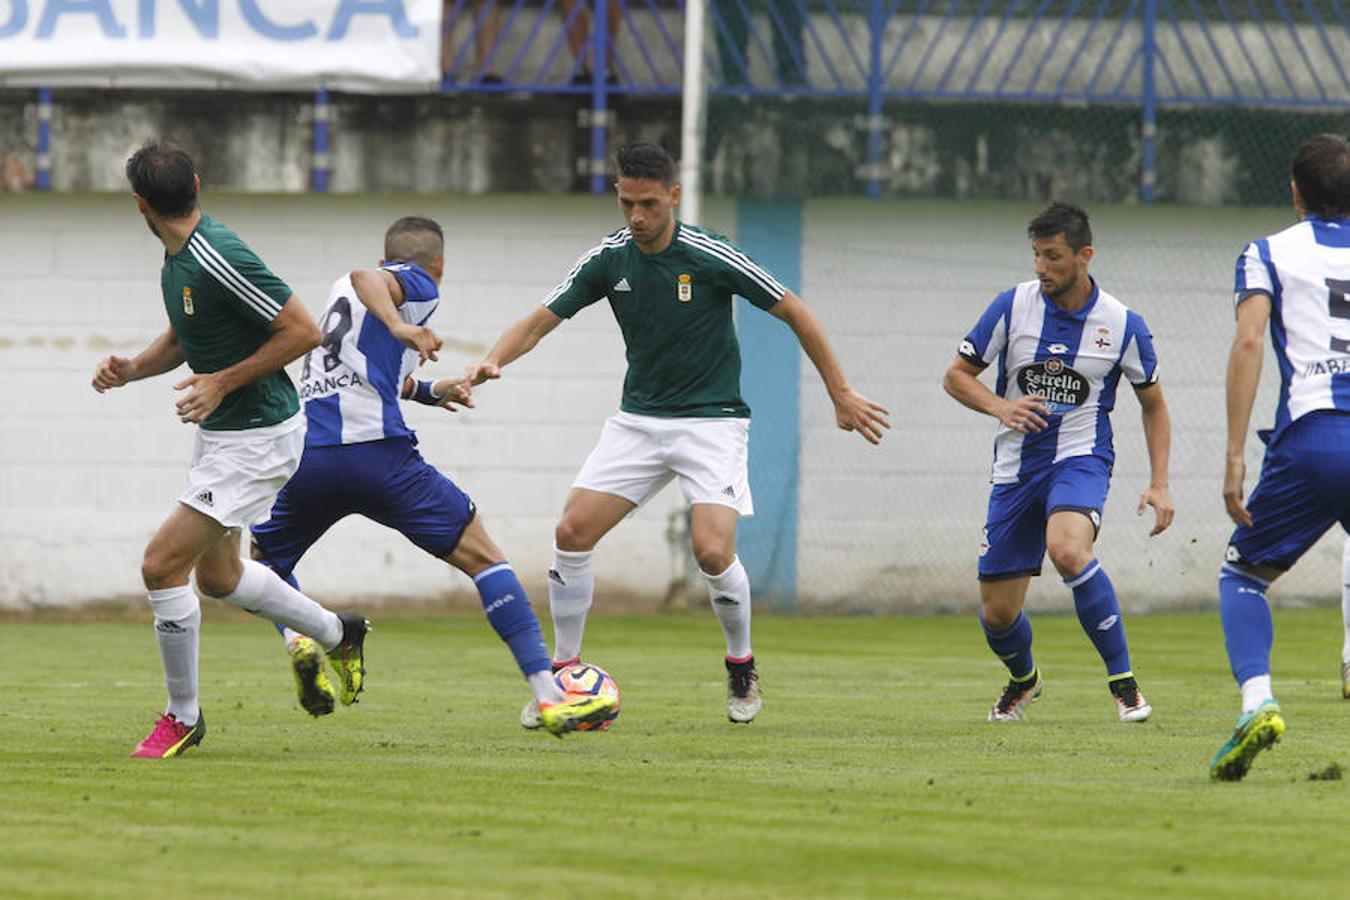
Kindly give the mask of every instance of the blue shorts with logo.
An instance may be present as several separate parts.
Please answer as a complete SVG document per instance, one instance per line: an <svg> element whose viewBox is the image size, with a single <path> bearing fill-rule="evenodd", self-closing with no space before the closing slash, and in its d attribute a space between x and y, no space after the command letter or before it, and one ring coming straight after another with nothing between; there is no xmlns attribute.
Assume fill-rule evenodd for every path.
<svg viewBox="0 0 1350 900"><path fill-rule="evenodd" d="M267 562L282 575L290 575L300 558L332 525L348 515L358 514L398 531L426 552L441 558L453 551L476 512L473 502L452 481L423 460L412 437L401 437L339 446L306 447L298 471L279 493L268 521L251 529L254 543Z"/></svg>
<svg viewBox="0 0 1350 900"><path fill-rule="evenodd" d="M1091 519L1095 532L1100 529L1101 517L1109 487L1111 464L1097 456L1076 456L1056 463L1015 483L993 485L978 565L979 579L991 581L1040 574L1046 549L1046 526L1049 514L1063 510L1081 511Z"/></svg>
<svg viewBox="0 0 1350 900"><path fill-rule="evenodd" d="M1238 526L1231 536L1226 559L1231 562L1288 569L1337 522L1350 531L1350 414L1328 411L1309 413L1292 423L1266 451L1258 482L1246 506L1253 519L1252 527Z"/></svg>

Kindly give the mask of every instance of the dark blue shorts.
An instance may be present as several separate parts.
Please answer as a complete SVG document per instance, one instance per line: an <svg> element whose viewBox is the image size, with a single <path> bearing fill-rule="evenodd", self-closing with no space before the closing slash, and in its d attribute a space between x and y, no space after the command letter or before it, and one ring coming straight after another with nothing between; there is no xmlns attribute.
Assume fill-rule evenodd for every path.
<svg viewBox="0 0 1350 900"><path fill-rule="evenodd" d="M1317 412L1306 415L1289 426L1265 453L1259 479L1246 504L1254 525L1237 527L1231 536L1226 559L1231 562L1272 567L1283 571L1291 567L1335 522L1350 530L1350 415L1332 412Z"/></svg>
<svg viewBox="0 0 1350 900"><path fill-rule="evenodd" d="M253 540L267 561L282 574L290 574L301 557L332 525L347 515L358 514L398 531L420 548L439 558L452 552L477 511L469 497L449 479L423 460L410 438L391 438L383 440L328 447L306 447L298 470L278 495L268 522L252 527Z"/></svg>
<svg viewBox="0 0 1350 900"><path fill-rule="evenodd" d="M1046 549L1046 526L1050 513L1063 510L1081 511L1091 519L1095 531L1100 528L1102 510L1108 493L1111 465L1096 456L1079 456L1069 458L1017 483L994 485L989 501L987 518L978 566L979 580L997 580L1040 573Z"/></svg>

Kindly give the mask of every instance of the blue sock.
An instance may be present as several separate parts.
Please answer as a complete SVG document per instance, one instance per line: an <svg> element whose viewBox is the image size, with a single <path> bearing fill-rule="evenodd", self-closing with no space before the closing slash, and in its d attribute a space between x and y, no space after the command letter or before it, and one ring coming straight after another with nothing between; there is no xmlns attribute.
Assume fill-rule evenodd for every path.
<svg viewBox="0 0 1350 900"><path fill-rule="evenodd" d="M1025 681L1035 672L1035 665L1031 650L1032 640L1032 626L1023 612L1018 617L1009 628L1001 632L995 632L986 624L981 614L981 623L989 646L1008 668L1013 680Z"/></svg>
<svg viewBox="0 0 1350 900"><path fill-rule="evenodd" d="M1106 665L1108 678L1127 675L1131 672L1129 652L1119 606L1112 582L1095 558L1078 574L1063 580L1071 588L1080 624Z"/></svg>
<svg viewBox="0 0 1350 900"><path fill-rule="evenodd" d="M511 566L504 562L492 566L478 574L474 579L489 623L510 649L523 674L527 677L538 672L550 670L550 659L538 620L524 590Z"/></svg>
<svg viewBox="0 0 1350 900"><path fill-rule="evenodd" d="M1255 576L1225 564L1221 570L1219 581L1220 613L1231 670L1239 685L1250 678L1270 674L1270 656L1273 643L1273 622L1265 594L1268 584Z"/></svg>

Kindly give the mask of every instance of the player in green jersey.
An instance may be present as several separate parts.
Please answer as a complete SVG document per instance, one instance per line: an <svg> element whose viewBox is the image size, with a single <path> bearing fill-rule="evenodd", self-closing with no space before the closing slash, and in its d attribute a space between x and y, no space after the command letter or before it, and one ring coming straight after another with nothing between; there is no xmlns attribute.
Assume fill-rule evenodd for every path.
<svg viewBox="0 0 1350 900"><path fill-rule="evenodd" d="M194 569L200 591L314 637L325 649L342 682L342 701L353 703L363 684L363 642L369 624L359 613L334 614L292 588L266 566L240 556L240 529L267 520L275 495L299 466L305 425L295 388L281 367L318 345L321 331L303 305L237 236L202 212L196 200L201 183L189 154L169 143L148 141L128 161L126 170L138 210L166 250L160 281L170 326L135 358L107 357L97 367L92 384L98 392L171 371L186 362L193 373L173 386L186 392L175 404L180 422L199 425L187 486L177 505L147 546L142 565L169 694L166 712L131 754L137 758L168 758L201 742L206 729L198 701L198 636L201 618L199 599L188 581Z"/></svg>
<svg viewBox="0 0 1350 900"><path fill-rule="evenodd" d="M804 302L722 236L678 221L673 213L680 195L675 162L664 149L650 144L633 144L618 150L617 198L627 224L582 256L544 304L508 328L482 361L467 370L473 384L500 377L501 368L525 354L562 321L603 297L608 300L624 336L628 366L619 413L606 422L600 440L576 478L555 533L555 562L549 574L550 604L555 634L554 667L577 661L594 585L591 557L596 544L620 521L676 477L691 508L691 543L727 644L728 716L733 722L750 722L762 707L750 635L751 585L734 549L738 517L753 513L747 472L749 409L740 395L740 355L733 322L732 296L738 294L788 324L818 371L834 404L837 424L876 445L889 425L886 409L850 388L821 325ZM524 726L537 727L537 713L530 706L521 714Z"/></svg>

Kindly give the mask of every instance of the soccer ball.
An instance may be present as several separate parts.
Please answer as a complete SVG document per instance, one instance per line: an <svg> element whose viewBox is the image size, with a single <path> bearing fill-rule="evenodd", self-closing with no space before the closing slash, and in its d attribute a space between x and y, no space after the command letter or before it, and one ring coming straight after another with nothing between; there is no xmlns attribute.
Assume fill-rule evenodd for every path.
<svg viewBox="0 0 1350 900"><path fill-rule="evenodd" d="M614 679L605 671L593 665L581 663L572 665L554 673L554 678L566 697L594 696L614 697L615 706L607 718L599 722L583 723L578 726L578 730L608 730L620 711L620 692Z"/></svg>

